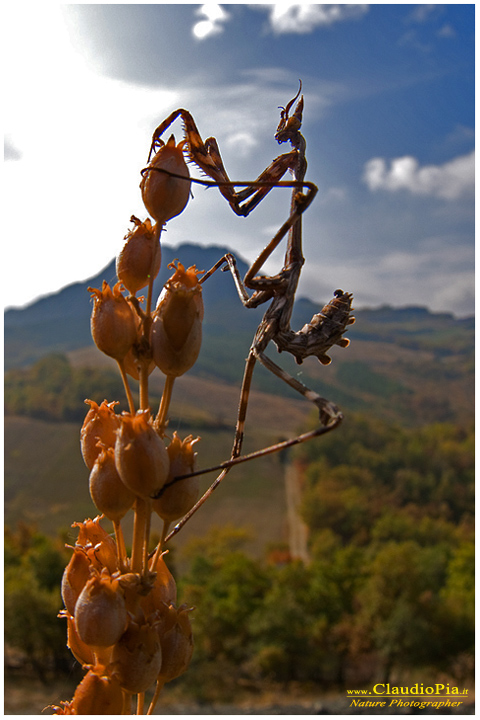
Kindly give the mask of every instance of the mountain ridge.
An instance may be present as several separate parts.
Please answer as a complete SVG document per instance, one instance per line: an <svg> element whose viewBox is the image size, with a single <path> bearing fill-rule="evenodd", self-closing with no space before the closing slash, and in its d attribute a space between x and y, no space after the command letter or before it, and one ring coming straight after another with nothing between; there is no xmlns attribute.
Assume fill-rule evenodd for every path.
<svg viewBox="0 0 480 720"><path fill-rule="evenodd" d="M348 349L332 348L332 365L323 367L313 358L308 358L300 368L287 353L283 353L279 362L286 371L325 396L336 400L343 408L362 411L372 409L387 418L410 422L460 420L473 414L474 317L459 319L448 313L433 313L426 308L415 306L396 308L386 305L377 308L355 310L356 323L348 328L347 336L352 341ZM84 281L71 284L59 291L43 297L25 308L8 310L5 314L5 370L31 365L49 353L70 354L92 347L92 353L83 354L94 365L99 354L94 348L90 330L91 303L87 287L101 287L104 279L112 285L117 277L113 260L96 275ZM189 374L239 385L246 355L267 305L247 310L241 303L230 274L219 271L213 274L203 286L205 313L202 348L198 361ZM186 266L195 265L201 269L210 269L229 249L215 245L207 247L187 243L176 247L162 246L162 267L154 285L154 298L158 297L163 285L171 274L170 263L177 258ZM273 394L299 399L297 394L262 367L257 367L254 377L254 387ZM297 299L292 316L292 328L299 329L321 310L321 305L303 297ZM240 257L238 267L241 277L246 273L247 264ZM279 357L272 348L269 354Z"/></svg>
<svg viewBox="0 0 480 720"><path fill-rule="evenodd" d="M13 306L6 307L4 311L5 322L8 325L12 318L25 312L47 307L53 299L63 296L67 293L75 293L76 289L83 290L90 286L102 283L105 278L111 285L116 281L115 259L112 259L100 272L83 281L77 281L68 284L56 291L46 293L19 307ZM175 259L179 259L184 265L197 264L192 260L200 254L204 260L208 258L210 264L206 270L225 254L233 252L227 246L213 245L205 246L186 242L176 246L162 245L162 267L154 285L154 291L163 285L168 274L165 268ZM453 313L432 311L427 306L417 305L404 305L396 307L386 303L375 307L366 306L358 309L362 312L378 312L392 310L397 313L405 313L417 315L428 315L448 319L469 325L474 319L474 315L456 317ZM246 273L249 264L236 253L237 264L241 277ZM299 296L296 302L305 302L317 306L316 302L305 296ZM232 294L237 297L235 290Z"/></svg>
<svg viewBox="0 0 480 720"><path fill-rule="evenodd" d="M6 330L30 325L37 321L44 322L47 315L49 320L59 320L90 315L91 307L86 295L88 287L101 287L103 279L113 285L116 281L115 258L97 274L85 280L71 283L55 292L43 295L25 306L7 308L4 313L4 326ZM178 258L185 266L196 265L209 270L218 259L230 251L227 247L214 245L202 246L191 243L184 243L175 247L166 245L162 247L162 266L154 284L154 297L158 297L165 282L171 274L169 264ZM410 305L395 307L385 304L378 307L367 307L356 310L363 315L375 318L376 322L393 322L409 320L432 319L436 322L443 321L451 325L460 325L469 328L473 327L475 317L456 318L453 314L444 312L434 312L424 306ZM247 314L242 307L232 280L222 283L220 279L225 274L220 271L212 276L204 286L204 297L206 305L218 302L218 297L235 301L237 311L239 308L246 319L256 314L250 309ZM302 315L319 311L319 304L306 297L297 297L294 318L302 311ZM237 256L237 265L240 275L244 275L248 268L247 263ZM261 317L264 311L261 306L255 316ZM258 322L246 323L253 327Z"/></svg>

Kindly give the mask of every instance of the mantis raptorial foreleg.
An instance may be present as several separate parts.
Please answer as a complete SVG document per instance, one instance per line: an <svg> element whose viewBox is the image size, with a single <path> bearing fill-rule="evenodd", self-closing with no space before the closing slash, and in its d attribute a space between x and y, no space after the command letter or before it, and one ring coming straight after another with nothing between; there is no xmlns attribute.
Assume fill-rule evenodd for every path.
<svg viewBox="0 0 480 720"><path fill-rule="evenodd" d="M307 165L305 157L306 143L300 131L302 121L303 97L299 100L292 115L290 111L300 95L300 91L282 110L275 137L279 143L290 142L292 150L278 157L251 183L232 182L227 175L216 140L209 137L204 143L190 113L183 109L176 110L158 126L153 136L149 157L149 165L141 173L166 172L155 167L152 158L164 144L160 137L179 116L183 122L188 157L212 180L193 180L208 186L216 185L237 215L247 216L274 187L292 187L292 195L289 217L253 263L242 280L238 272L234 256L229 253L220 259L201 279L202 284L219 268L230 270L242 303L249 308L271 301L255 334L246 362L239 404L235 434L230 459L219 465L193 474L222 470L217 478L200 500L167 536L167 540L177 533L180 529L208 498L234 465L294 445L330 431L339 425L343 417L337 406L325 399L286 372L265 354L266 347L273 341L279 352L290 352L299 364L310 355L316 356L323 365L331 362L326 352L335 344L345 348L349 343L342 335L354 320L350 315L352 295L336 290L334 298L298 332L291 330L290 323L297 286L304 261L302 249L302 216L318 192L316 186L304 180ZM253 373L257 361L315 405L319 409L320 426L315 430L241 458L241 451ZM288 238L283 269L275 275L265 276L259 274L265 263L288 233ZM288 169L293 175L293 181L281 180ZM175 478L170 484L187 476Z"/></svg>

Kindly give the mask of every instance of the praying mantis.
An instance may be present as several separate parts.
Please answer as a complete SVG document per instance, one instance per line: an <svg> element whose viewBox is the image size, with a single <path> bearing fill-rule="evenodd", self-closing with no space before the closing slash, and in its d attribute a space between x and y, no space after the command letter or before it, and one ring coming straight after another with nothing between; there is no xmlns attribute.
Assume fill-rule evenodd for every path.
<svg viewBox="0 0 480 720"><path fill-rule="evenodd" d="M222 257L201 279L202 284L219 268L231 271L241 302L248 309L270 302L255 334L246 360L234 438L230 459L219 465L177 477L161 490L160 494L172 483L190 476L220 470L220 474L194 506L175 526L164 541L171 539L203 504L235 464L287 448L331 431L339 425L343 418L341 411L334 403L322 397L285 371L264 353L267 347L272 341L279 352L291 353L299 365L307 356L316 356L322 365L331 363L327 353L334 344L346 348L350 341L342 336L355 319L352 315L352 294L337 289L332 299L299 332L292 331L290 324L299 279L305 260L302 249L302 216L313 200L318 190L314 184L304 179L307 170L306 153L306 142L300 131L304 103L300 85L299 93L281 111L280 120L275 135L278 144L289 143L292 149L274 159L253 183L232 182L227 175L216 139L211 137L204 142L189 111L182 109L175 110L158 126L153 135L148 161L164 144L161 136L177 118L181 118L184 127L186 152L189 158L211 180L191 179L196 183L217 187L236 215L245 216L252 212L274 187L292 187L292 192L289 216L250 267L242 281L237 268L235 258L230 252ZM241 455L251 385L255 366L257 362L314 404L319 412L320 425L314 430L247 455ZM278 274L269 276L259 274L260 270L286 235L287 243L283 267ZM151 172L164 172L175 177L183 176L150 165L141 172L144 176ZM291 172L293 181L281 180L287 171Z"/></svg>

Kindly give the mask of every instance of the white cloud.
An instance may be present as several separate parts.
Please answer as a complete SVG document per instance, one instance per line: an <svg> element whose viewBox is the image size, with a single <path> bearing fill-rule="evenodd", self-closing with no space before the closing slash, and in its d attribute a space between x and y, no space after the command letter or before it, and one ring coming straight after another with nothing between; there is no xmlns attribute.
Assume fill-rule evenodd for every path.
<svg viewBox="0 0 480 720"><path fill-rule="evenodd" d="M343 203L347 199L348 193L347 188L338 186L338 187L333 186L327 189L323 194L320 200L322 205L326 205L332 203Z"/></svg>
<svg viewBox="0 0 480 720"><path fill-rule="evenodd" d="M420 4L415 7L410 14L406 20L413 22L422 23L429 21L432 15L438 8L438 4Z"/></svg>
<svg viewBox="0 0 480 720"><path fill-rule="evenodd" d="M140 170L146 161L152 130L168 109L178 102L175 91L145 88L96 75L89 70L70 45L60 6L45 4L32 5L26 16L21 5L10 4L9 9L9 32L5 33L6 56L17 58L9 67L4 88L5 101L4 124L10 148L14 147L16 161L5 163L4 203L8 211L4 216L3 231L9 242L4 243L5 264L22 270L21 289L18 284L18 273L10 273L3 284L5 304L13 305L93 274L92 268L105 266L115 254L129 226L131 213L145 216L139 189ZM19 37L29 53L18 53Z"/></svg>
<svg viewBox="0 0 480 720"><path fill-rule="evenodd" d="M437 32L438 37L447 38L452 38L457 36L457 34L455 30L450 24L446 23L440 28Z"/></svg>
<svg viewBox="0 0 480 720"><path fill-rule="evenodd" d="M269 10L269 19L272 30L277 34L290 33L302 34L311 32L316 28L322 26L328 26L338 22L359 18L369 11L369 5L363 4L305 4L278 3L269 5L252 6Z"/></svg>
<svg viewBox="0 0 480 720"><path fill-rule="evenodd" d="M221 5L208 3L203 5L197 10L196 15L205 18L199 21L194 25L192 30L193 34L196 38L201 40L213 35L223 32L223 25L231 16L224 10Z"/></svg>
<svg viewBox="0 0 480 720"><path fill-rule="evenodd" d="M20 5L10 5L9 32L5 38L7 51L18 60L10 66L5 87L5 128L10 145L16 146L18 161L5 163L5 205L9 210L3 220L7 266L22 269L22 284L18 284L18 273L7 273L3 285L5 306L20 306L36 297L95 274L119 251L132 214L145 218L139 187L140 169L145 165L153 128L176 107L191 107L203 138L215 133L231 178L251 179L268 165L279 147L274 139L279 103L285 103L296 92L297 76L288 71L271 69L264 78L260 68L255 75L245 73L243 81L216 86L213 95L207 76L203 83L187 78L184 84L175 88L138 86L93 73L71 44L59 6L35 6L25 18ZM180 215L165 232L164 241L173 246L189 240L203 244L225 244L245 251L253 262L258 251L257 216L275 219L279 212L274 201L262 203L253 219L238 220L218 192L196 188L188 213ZM17 57L16 50L20 33L29 51ZM179 120L169 129L179 141L183 134ZM49 108L36 113L32 132L32 108ZM288 212L288 190L284 209Z"/></svg>
<svg viewBox="0 0 480 720"><path fill-rule="evenodd" d="M92 73L68 37L59 7L39 4L25 16L20 5L10 4L16 31L6 33L7 52L16 58L6 79L5 129L20 155L17 161L6 163L5 204L9 211L3 219L6 265L22 269L22 282L18 284L18 272L6 273L3 285L5 305L21 305L37 296L95 274L118 252L132 213L145 218L139 190L140 170L146 160L152 131L176 106L191 108L202 136L216 135L227 170L231 178L249 180L259 174L279 151L273 135L278 121L278 104L285 105L296 91L299 76L292 68L255 66L219 84L199 71L173 88L137 86ZM468 285L472 273L456 267L447 257L444 267L431 268L436 257L445 257L433 248L422 263L423 274L410 281L409 266L415 268L415 252L376 270L386 244L409 252L417 236L408 238L408 249L393 230L377 245L378 226L389 232L396 220L384 203L374 202L387 228L354 210L355 195L319 176L320 186L325 188L304 218L307 263L301 278L306 280L300 292L324 302L337 286L355 292L358 306L383 303L388 296L395 305L413 301L444 310L446 302L458 312L468 311L467 301L455 300ZM228 246L252 262L288 214L290 190L276 190L247 218L237 218L217 191L196 187L187 211L168 226L163 240L174 246L187 241ZM308 82L306 119L322 117L325 109L347 96L341 83L327 83L318 78ZM448 145L448 156L456 156L473 146L471 129L458 127L458 145ZM445 223L437 218L435 225L454 233L452 214L464 210L460 204L445 203L434 210L445 214ZM265 271L276 273L282 267L285 241ZM179 141L183 134L179 120L169 129ZM20 33L28 53L15 55ZM372 229L373 240L367 249L363 242ZM394 274L400 259L404 267L400 278ZM454 258L458 258L459 240L452 242ZM422 229L430 226L422 214Z"/></svg>
<svg viewBox="0 0 480 720"><path fill-rule="evenodd" d="M422 167L416 158L409 156L393 159L389 166L385 158L373 158L366 163L364 169L363 180L372 191L382 190L392 192L406 190L415 195L427 196L450 200L455 200L473 195L475 172L475 152L452 159L442 165L426 165Z"/></svg>
<svg viewBox="0 0 480 720"><path fill-rule="evenodd" d="M226 145L229 149L231 148L239 155L246 157L250 155L252 151L257 147L259 143L258 138L254 136L252 132L236 132L238 133L233 133L228 136L226 141Z"/></svg>
<svg viewBox="0 0 480 720"><path fill-rule="evenodd" d="M21 159L22 154L16 146L14 142L9 137L5 136L4 139L4 161L16 161Z"/></svg>
<svg viewBox="0 0 480 720"><path fill-rule="evenodd" d="M475 133L475 129L459 123L457 123L451 132L446 136L444 141L446 146L452 146L466 144L470 146L474 145Z"/></svg>
<svg viewBox="0 0 480 720"><path fill-rule="evenodd" d="M416 50L425 53L429 53L432 51L433 47L430 42L426 42L420 39L417 29L411 29L405 33L399 38L398 43L398 47L410 46Z"/></svg>
<svg viewBox="0 0 480 720"><path fill-rule="evenodd" d="M322 303L334 286L321 288L323 297L319 297L319 277L332 277L338 286L354 293L354 307L374 307L387 304L397 307L412 305L425 306L436 312L450 312L459 316L472 315L474 310L475 282L474 271L474 248L459 237L453 236L431 237L421 240L413 250L400 249L386 250L384 255L377 253L374 262L370 253L364 254L362 258L355 254L346 256L340 265L335 260L327 261L308 258L302 277L304 283L299 294L304 294Z"/></svg>

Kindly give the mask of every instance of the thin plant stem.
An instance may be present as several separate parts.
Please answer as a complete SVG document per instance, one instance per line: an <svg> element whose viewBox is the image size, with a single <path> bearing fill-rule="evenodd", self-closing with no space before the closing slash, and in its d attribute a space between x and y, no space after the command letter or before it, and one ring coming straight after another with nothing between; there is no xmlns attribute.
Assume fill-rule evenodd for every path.
<svg viewBox="0 0 480 720"><path fill-rule="evenodd" d="M144 551L143 554L143 572L146 576L148 572L148 550L150 533L151 521L152 510L151 509L151 501L146 501L147 509L147 515L145 523Z"/></svg>
<svg viewBox="0 0 480 720"><path fill-rule="evenodd" d="M153 274L150 274L149 279L147 295L146 310L146 315L149 316L151 315L152 300L153 294L153 289L154 279Z"/></svg>
<svg viewBox="0 0 480 720"><path fill-rule="evenodd" d="M159 560L163 553L163 547L171 522L164 520L163 523L162 535L155 551L152 562L150 564L150 571L155 572L157 564Z"/></svg>
<svg viewBox="0 0 480 720"><path fill-rule="evenodd" d="M143 715L144 711L145 698L145 694L146 693L142 692L137 694L137 710L136 714L139 715Z"/></svg>
<svg viewBox="0 0 480 720"><path fill-rule="evenodd" d="M161 680L157 680L156 688L149 707L147 711L147 715L152 715L159 698L161 691L163 688L164 684Z"/></svg>
<svg viewBox="0 0 480 720"><path fill-rule="evenodd" d="M102 665L106 667L109 663L111 658L111 648L101 647L97 646L94 651L95 663L97 665Z"/></svg>
<svg viewBox="0 0 480 720"><path fill-rule="evenodd" d="M156 548L154 553L152 553L153 557L149 568L151 572L156 572L157 564L160 559L164 553L168 553L168 550L163 551L163 544L165 539L167 535L168 529L170 527L170 523L163 522L163 529L162 536Z"/></svg>
<svg viewBox="0 0 480 720"><path fill-rule="evenodd" d="M128 566L126 549L123 532L122 530L120 521L115 521L114 519L113 524L115 533L119 565L119 568L122 573L128 572Z"/></svg>
<svg viewBox="0 0 480 720"><path fill-rule="evenodd" d="M134 507L134 517L133 540L132 546L131 569L132 572L141 574L143 570L145 535L146 531L147 519L149 512L148 502L142 498L137 496Z"/></svg>
<svg viewBox="0 0 480 720"><path fill-rule="evenodd" d="M129 407L130 412L132 416L135 415L135 406L132 394L129 385L127 375L125 370L123 361L117 360L123 383Z"/></svg>
<svg viewBox="0 0 480 720"><path fill-rule="evenodd" d="M164 520L163 522L163 526L161 538L159 543L162 548L166 537L168 533L169 528L171 524L171 521Z"/></svg>
<svg viewBox="0 0 480 720"><path fill-rule="evenodd" d="M146 310L146 315L149 316L151 315L152 300L153 294L153 287L155 276L154 278L153 272L150 272L148 287L147 295ZM160 238L162 229L162 225L160 228L157 222L156 229L156 241L160 242ZM152 258L152 264L151 269L152 271L155 259L155 253L153 253Z"/></svg>
<svg viewBox="0 0 480 720"><path fill-rule="evenodd" d="M152 265L148 285L146 307L145 313L143 317L143 339L149 345L149 340L152 321L152 307L153 289L155 277L153 273L153 267L155 259L155 253L152 258ZM141 409L147 409L149 405L148 378L149 375L148 370L149 363L145 360L140 364L139 379L139 400ZM161 228L156 233L158 243L160 239Z"/></svg>
<svg viewBox="0 0 480 720"><path fill-rule="evenodd" d="M167 375L165 381L164 389L156 418L153 425L156 431L163 437L164 433L167 421L167 416L172 395L173 387L175 380L175 376Z"/></svg>
<svg viewBox="0 0 480 720"><path fill-rule="evenodd" d="M133 695L127 691L123 689L124 701L124 707L122 715L123 714L134 714L133 711Z"/></svg>
<svg viewBox="0 0 480 720"><path fill-rule="evenodd" d="M141 409L147 409L149 406L149 395L148 376L149 378L148 369L148 365L145 361L140 365L139 374L139 404Z"/></svg>

